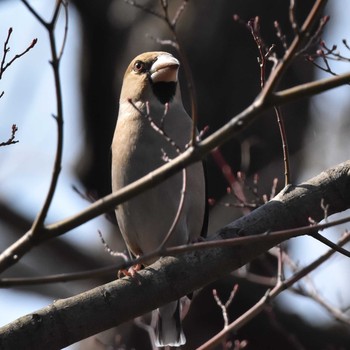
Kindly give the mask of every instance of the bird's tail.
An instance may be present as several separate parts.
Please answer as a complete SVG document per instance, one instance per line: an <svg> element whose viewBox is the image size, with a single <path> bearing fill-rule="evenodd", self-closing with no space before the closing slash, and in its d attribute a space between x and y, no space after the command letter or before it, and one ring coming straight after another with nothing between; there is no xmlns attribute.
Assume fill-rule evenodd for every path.
<svg viewBox="0 0 350 350"><path fill-rule="evenodd" d="M158 318L156 327L155 331L156 335L156 340L155 344L157 347L172 346L180 346L185 344L186 340L185 336L183 332L180 318L181 306L180 300L172 302L158 309Z"/></svg>

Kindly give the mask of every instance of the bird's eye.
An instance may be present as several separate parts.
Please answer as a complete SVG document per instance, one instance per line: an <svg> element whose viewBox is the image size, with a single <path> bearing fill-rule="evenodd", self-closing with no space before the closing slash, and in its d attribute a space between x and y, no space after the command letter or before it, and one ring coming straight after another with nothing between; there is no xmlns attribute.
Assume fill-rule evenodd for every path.
<svg viewBox="0 0 350 350"><path fill-rule="evenodd" d="M134 70L135 72L140 73L144 71L145 70L145 66L144 62L140 61L136 61L134 65Z"/></svg>

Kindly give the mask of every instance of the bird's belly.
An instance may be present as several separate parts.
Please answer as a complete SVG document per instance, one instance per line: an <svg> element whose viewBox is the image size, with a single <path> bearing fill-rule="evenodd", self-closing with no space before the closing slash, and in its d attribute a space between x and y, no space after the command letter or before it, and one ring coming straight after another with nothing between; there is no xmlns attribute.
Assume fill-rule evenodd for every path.
<svg viewBox="0 0 350 350"><path fill-rule="evenodd" d="M120 229L128 247L134 255L146 254L152 252L158 248L168 233L175 219L176 224L166 245L171 246L186 244L200 236L205 209L205 196L204 175L202 171L198 171L198 167L202 169L202 163L197 163L186 168L186 175L185 186L183 186L183 173L181 172L174 175L160 184L140 194L117 207L116 214ZM180 214L177 216L180 206L181 198L183 201ZM185 190L184 194L181 193L184 188Z"/></svg>
<svg viewBox="0 0 350 350"><path fill-rule="evenodd" d="M118 206L116 213L117 219L124 237L129 247L135 255L146 254L151 252L158 248L166 236L176 216L179 206L181 194L182 180L181 174L176 174L171 178L153 188ZM180 215L177 224L168 241L168 245L176 245L188 243L188 233L185 223L186 219L185 215Z"/></svg>
<svg viewBox="0 0 350 350"><path fill-rule="evenodd" d="M135 255L147 254L157 249L167 235L177 215L181 201L183 188L185 193L181 207L181 213L176 220L176 225L167 242L167 246L186 244L200 236L205 209L205 183L202 163L200 162L186 168L186 178L184 184L183 172L178 173L152 188L119 205L116 210L116 216L123 237L130 251ZM116 135L113 155L112 164L112 188L114 192L129 184L165 164L162 158L162 151L170 158L175 158L177 154L172 146L146 124L135 134L129 132L128 137L122 133ZM184 148L184 141L175 139L176 143Z"/></svg>

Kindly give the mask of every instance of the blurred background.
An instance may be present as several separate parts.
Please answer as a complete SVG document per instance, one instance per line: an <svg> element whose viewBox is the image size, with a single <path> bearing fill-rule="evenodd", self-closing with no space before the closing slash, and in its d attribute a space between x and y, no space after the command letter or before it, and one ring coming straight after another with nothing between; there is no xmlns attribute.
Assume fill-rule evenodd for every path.
<svg viewBox="0 0 350 350"><path fill-rule="evenodd" d="M72 215L87 207L89 203L73 190L73 185L96 199L110 193L110 146L118 110L118 99L124 71L131 59L141 52L163 49L177 55L171 47L159 46L152 37L163 39L171 38L166 25L159 19L120 0L72 0L69 4L68 38L61 66L64 108L64 149L62 171L55 197L46 222L52 223ZM50 181L56 145L56 124L52 115L57 111L47 32L19 1L2 1L0 5L0 44L6 40L8 29L13 27L8 58L24 50L35 37L39 41L32 50L13 64L2 76L0 89L4 94L0 101L0 142L9 139L12 123L19 127L16 138L20 143L0 148L0 223L1 233L0 250L4 250L28 229L44 201ZM279 56L283 53L272 23L277 19L290 42L292 35L288 17L289 1L258 0L212 1L190 1L178 24L178 36L189 60L195 82L199 109L199 129L209 125L208 136L254 100L260 89L256 46L248 30L233 20L234 13L246 21L257 15L261 18L261 32L268 47L275 42ZM350 88L346 86L310 99L305 99L282 107L291 155L291 168L293 183L303 181L325 169L349 158L349 132ZM314 301L287 291L273 303L274 307L266 311L230 338L248 341L247 349L324 349L345 349L350 342L349 326L337 322ZM115 260L105 252L98 235L98 229L113 249L123 251L124 247L115 224L104 217L99 217L59 238L34 249L17 264L4 273L2 277L40 276L81 271L113 264ZM253 175L258 174L259 180L257 189L260 196L270 193L274 177L279 179L278 190L283 188L283 162L281 142L275 116L272 112L263 116L246 130L221 148L221 153L233 172L243 171L251 187ZM184 326L188 341L184 349L193 349L223 327L221 311L214 302L211 291L215 287L224 300L236 282L241 287L229 311L232 320L257 301L266 292L266 286L250 282L236 274L203 289L194 300ZM50 303L55 299L68 297L115 279L115 273L92 280L27 287L0 288L0 326ZM338 254L311 275L320 295L338 308L347 308L350 302L347 274L349 262ZM89 349L120 348L151 349L147 333L132 321L118 329L69 347L69 349ZM350 1L332 0L323 13L332 16L323 37L330 48L335 43L342 53L349 55L341 41L350 37ZM285 250L299 266L304 266L327 249L311 239L299 238L286 243ZM299 57L279 85L282 89L328 75ZM233 202L226 192L228 184L213 158L207 156L209 196L219 203ZM211 208L209 234L241 215L242 210L217 204ZM275 258L265 255L251 265L251 271L267 276L275 276ZM51 19L54 2L31 1L33 5L44 18ZM300 24L315 1L297 1L297 19ZM63 14L59 19L56 32L57 43L62 41L65 23ZM332 69L338 73L350 70L348 63L332 62ZM159 1L140 1L138 2L161 13ZM184 78L181 74L183 101L189 107L189 99ZM335 241L345 228L339 227L326 233ZM169 1L170 12L173 16L183 1Z"/></svg>

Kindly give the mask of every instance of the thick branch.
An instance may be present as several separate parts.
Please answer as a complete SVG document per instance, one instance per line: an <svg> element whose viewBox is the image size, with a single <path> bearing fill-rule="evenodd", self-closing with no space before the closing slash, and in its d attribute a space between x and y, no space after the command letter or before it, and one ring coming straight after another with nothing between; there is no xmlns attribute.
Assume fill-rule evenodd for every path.
<svg viewBox="0 0 350 350"><path fill-rule="evenodd" d="M2 253L0 255L0 273L17 262L23 255L29 251L36 245L63 234L100 215L110 210L117 205L143 191L159 183L179 171L183 168L201 159L213 149L221 145L237 134L246 127L267 109L273 105L281 105L292 102L301 97L322 92L330 88L342 85L349 81L350 77L349 73L343 75L319 81L308 86L302 85L303 93L301 94L297 87L272 95L271 100L265 101L265 105L259 96L256 101L246 109L232 119L217 131L204 140L198 143L195 148L191 147L172 161L159 168L115 193L109 195L97 201L81 212L60 222L55 223L47 226L38 231L38 234L34 238L31 230ZM318 90L318 84L322 84L322 89Z"/></svg>
<svg viewBox="0 0 350 350"><path fill-rule="evenodd" d="M126 278L112 282L68 299L60 300L51 305L32 314L23 317L0 329L0 348L21 349L36 349L40 348L59 349L98 332L112 327L189 293L215 280L250 261L280 242L281 237L274 240L268 239L242 246L224 247L191 252L175 257L160 258L156 263L140 272L138 278L141 286L134 280ZM308 222L308 217L318 220L323 219L322 198L329 206L329 214L345 210L350 207L350 160L326 171L308 181L297 186L288 187L267 204L229 225L218 233L218 238L230 238L240 235L265 234L272 230L292 228L304 225Z"/></svg>

